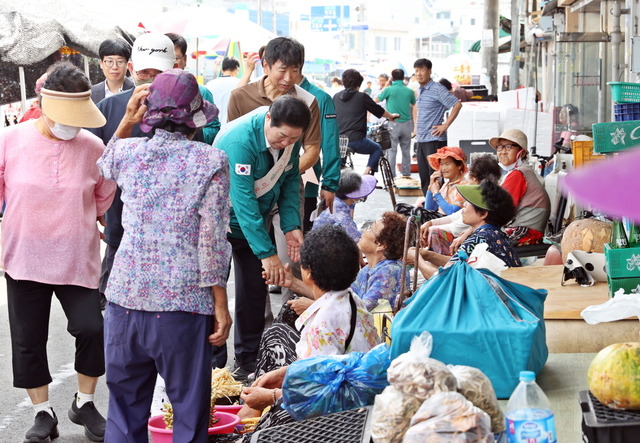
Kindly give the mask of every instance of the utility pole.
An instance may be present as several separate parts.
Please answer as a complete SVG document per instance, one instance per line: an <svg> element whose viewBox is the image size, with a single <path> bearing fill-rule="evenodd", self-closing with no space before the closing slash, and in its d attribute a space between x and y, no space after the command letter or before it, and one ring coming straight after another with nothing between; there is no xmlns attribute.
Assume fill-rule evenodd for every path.
<svg viewBox="0 0 640 443"><path fill-rule="evenodd" d="M260 26L262 26L262 0L257 0L257 24Z"/></svg>
<svg viewBox="0 0 640 443"><path fill-rule="evenodd" d="M519 87L520 83L519 79L520 63L521 58L520 51L520 42L521 38L520 31L520 22L519 18L520 14L520 0L512 0L511 5L511 62L509 82L509 89L514 90Z"/></svg>
<svg viewBox="0 0 640 443"><path fill-rule="evenodd" d="M498 91L497 82L497 67L498 45L499 7L499 0L485 0L484 22L482 38L482 71L483 77L489 84L489 93L494 96Z"/></svg>
<svg viewBox="0 0 640 443"><path fill-rule="evenodd" d="M272 16L272 23L273 29L272 29L274 34L277 34L277 24L276 5L276 0L272 0L271 2Z"/></svg>

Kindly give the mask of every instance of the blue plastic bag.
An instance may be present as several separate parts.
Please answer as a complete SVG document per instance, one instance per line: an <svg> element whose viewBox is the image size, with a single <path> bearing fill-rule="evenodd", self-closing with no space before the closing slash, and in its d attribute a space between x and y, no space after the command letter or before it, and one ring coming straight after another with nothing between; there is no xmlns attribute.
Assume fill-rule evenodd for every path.
<svg viewBox="0 0 640 443"><path fill-rule="evenodd" d="M312 357L294 362L288 367L283 384L283 407L294 419L299 420L374 404L374 397L387 386L387 369L390 363L390 352L387 344L380 344L367 353L355 352L344 355Z"/></svg>
<svg viewBox="0 0 640 443"><path fill-rule="evenodd" d="M407 306L396 315L392 324L392 335L391 355L392 359L409 350L412 338L424 331L429 331L433 337L433 349L430 357L448 364L472 366L479 369L489 377L498 398L508 398L517 385L519 372L523 370L540 371L547 360L548 354L543 313L547 291L534 289L505 280L485 269L474 269L462 260L449 267L442 269L438 275L425 283L407 302Z"/></svg>

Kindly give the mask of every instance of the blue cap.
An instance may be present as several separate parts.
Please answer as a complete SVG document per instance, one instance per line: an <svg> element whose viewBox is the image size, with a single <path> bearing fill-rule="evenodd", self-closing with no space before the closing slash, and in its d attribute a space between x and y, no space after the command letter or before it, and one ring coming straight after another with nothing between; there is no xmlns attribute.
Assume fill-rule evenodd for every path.
<svg viewBox="0 0 640 443"><path fill-rule="evenodd" d="M519 375L519 380L522 382L528 382L535 381L535 372L531 371L521 371Z"/></svg>

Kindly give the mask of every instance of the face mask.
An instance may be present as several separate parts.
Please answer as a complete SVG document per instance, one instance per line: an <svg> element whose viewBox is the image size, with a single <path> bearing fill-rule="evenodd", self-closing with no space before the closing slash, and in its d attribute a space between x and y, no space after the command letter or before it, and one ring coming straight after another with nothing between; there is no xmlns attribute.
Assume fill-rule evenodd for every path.
<svg viewBox="0 0 640 443"><path fill-rule="evenodd" d="M499 166L501 167L503 175L516 168L521 166L523 162L519 157L515 162L510 165L506 166L499 162Z"/></svg>
<svg viewBox="0 0 640 443"><path fill-rule="evenodd" d="M56 138L67 141L75 138L82 128L78 127L70 126L54 122L54 126L50 128L51 132Z"/></svg>

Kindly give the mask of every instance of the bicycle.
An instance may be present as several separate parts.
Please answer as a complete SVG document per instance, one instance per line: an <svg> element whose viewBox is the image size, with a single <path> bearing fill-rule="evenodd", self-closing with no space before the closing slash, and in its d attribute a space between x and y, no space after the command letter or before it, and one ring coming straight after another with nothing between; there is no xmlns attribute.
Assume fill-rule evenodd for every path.
<svg viewBox="0 0 640 443"><path fill-rule="evenodd" d="M389 193L393 209L396 205L395 191L391 166L384 152L391 147L390 137L386 121L372 126L368 132L367 137L380 144L383 149L381 158L378 163L378 168L382 176L382 180L383 188ZM352 155L354 151L348 147L349 139L345 136L340 136L340 150L342 161L342 168L347 167L354 170Z"/></svg>

